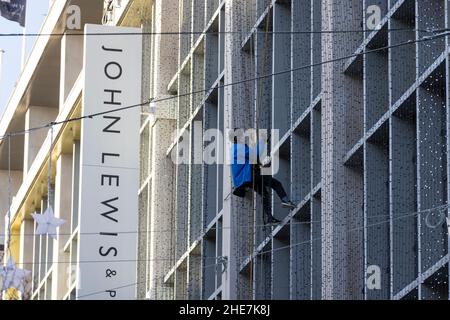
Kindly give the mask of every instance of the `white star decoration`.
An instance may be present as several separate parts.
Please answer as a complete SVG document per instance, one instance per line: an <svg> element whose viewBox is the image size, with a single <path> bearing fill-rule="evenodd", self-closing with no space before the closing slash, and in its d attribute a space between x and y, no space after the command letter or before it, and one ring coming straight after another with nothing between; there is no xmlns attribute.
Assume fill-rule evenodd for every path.
<svg viewBox="0 0 450 320"><path fill-rule="evenodd" d="M27 277L31 276L31 272L27 270L17 268L12 258L10 257L6 265L2 267L0 273L2 280L1 290L3 291L11 288L15 288L22 293L25 291L24 286L24 281Z"/></svg>
<svg viewBox="0 0 450 320"><path fill-rule="evenodd" d="M36 234L39 235L43 235L47 234L54 239L56 239L56 233L57 233L56 229L66 222L62 219L55 218L52 207L50 205L43 214L37 214L35 213L31 215L37 223Z"/></svg>

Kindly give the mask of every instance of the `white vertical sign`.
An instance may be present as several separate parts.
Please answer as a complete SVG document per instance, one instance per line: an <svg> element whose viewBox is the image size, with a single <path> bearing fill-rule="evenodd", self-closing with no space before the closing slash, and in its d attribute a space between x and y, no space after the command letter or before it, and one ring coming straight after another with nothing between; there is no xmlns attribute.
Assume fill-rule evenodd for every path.
<svg viewBox="0 0 450 320"><path fill-rule="evenodd" d="M138 211L140 106L117 112L100 115L82 121L81 146L79 223L80 231L78 249L79 270L76 297L80 299L135 299L136 289ZM85 25L84 45L84 82L82 115L90 115L140 103L141 95L141 60L142 40L141 29L92 25Z"/></svg>

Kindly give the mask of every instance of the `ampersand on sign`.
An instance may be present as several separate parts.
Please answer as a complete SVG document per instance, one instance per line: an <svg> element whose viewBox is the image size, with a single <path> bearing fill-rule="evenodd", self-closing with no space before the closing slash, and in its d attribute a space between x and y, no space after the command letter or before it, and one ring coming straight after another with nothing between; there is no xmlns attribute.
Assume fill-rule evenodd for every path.
<svg viewBox="0 0 450 320"><path fill-rule="evenodd" d="M118 273L114 270L108 269L106 271L106 278L110 278L116 276L117 274Z"/></svg>

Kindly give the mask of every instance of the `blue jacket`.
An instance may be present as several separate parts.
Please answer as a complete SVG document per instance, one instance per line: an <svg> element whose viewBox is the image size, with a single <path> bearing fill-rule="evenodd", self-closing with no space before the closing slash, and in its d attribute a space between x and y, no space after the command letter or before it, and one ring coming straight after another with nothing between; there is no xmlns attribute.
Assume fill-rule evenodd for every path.
<svg viewBox="0 0 450 320"><path fill-rule="evenodd" d="M245 144L233 144L231 150L231 167L232 179L234 190L247 185L252 182L252 166L260 155L260 144L257 145L256 150L251 148ZM252 159L253 163L249 160Z"/></svg>
<svg viewBox="0 0 450 320"><path fill-rule="evenodd" d="M231 171L232 175L233 187L236 189L243 186L244 184L252 182L252 167L250 163L250 148L245 144L233 144L231 151Z"/></svg>

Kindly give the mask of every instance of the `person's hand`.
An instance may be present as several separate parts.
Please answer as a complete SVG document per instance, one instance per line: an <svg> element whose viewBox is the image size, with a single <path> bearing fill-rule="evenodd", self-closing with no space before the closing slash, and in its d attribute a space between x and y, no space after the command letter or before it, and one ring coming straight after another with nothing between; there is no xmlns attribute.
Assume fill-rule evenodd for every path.
<svg viewBox="0 0 450 320"><path fill-rule="evenodd" d="M270 157L266 157L262 160L264 161L261 161L261 166L262 168L266 168L271 166L271 159Z"/></svg>

